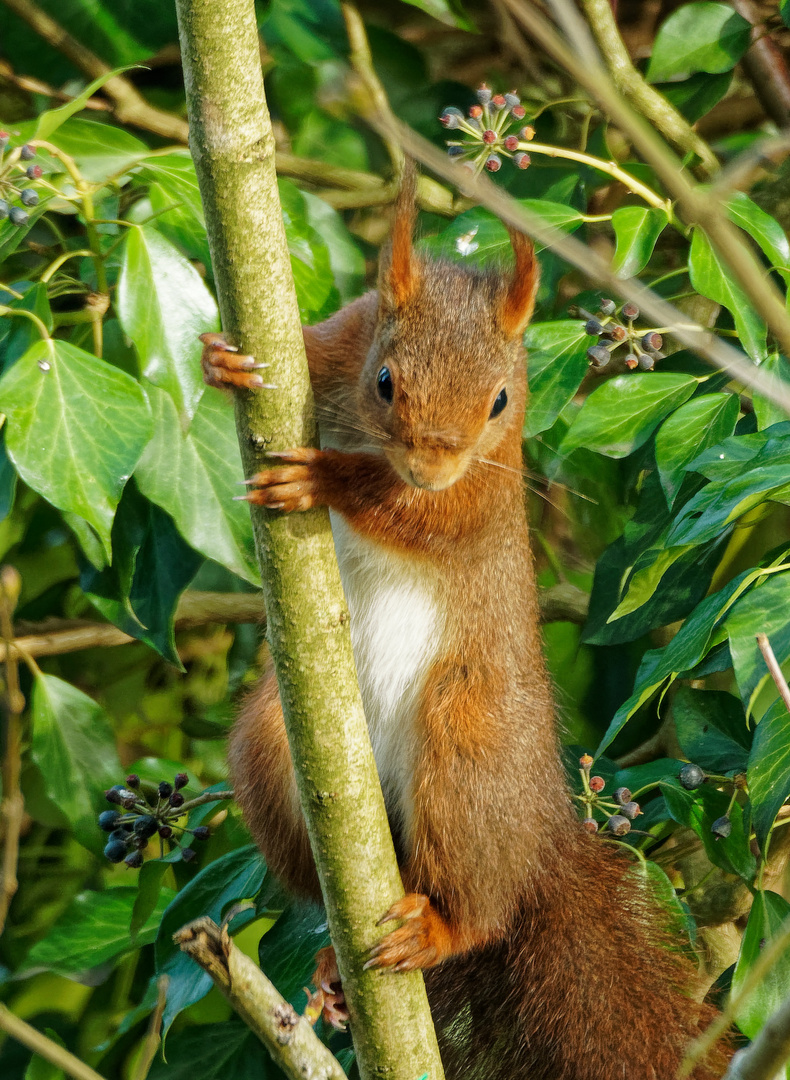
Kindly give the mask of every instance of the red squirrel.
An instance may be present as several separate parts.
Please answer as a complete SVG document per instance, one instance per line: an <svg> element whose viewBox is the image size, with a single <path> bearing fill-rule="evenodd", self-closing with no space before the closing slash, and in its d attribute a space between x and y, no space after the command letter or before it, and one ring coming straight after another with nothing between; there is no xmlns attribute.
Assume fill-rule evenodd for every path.
<svg viewBox="0 0 790 1080"><path fill-rule="evenodd" d="M294 448L254 478L250 500L287 513L328 505L351 622L354 655L369 729L407 896L383 918L402 920L373 950L369 964L383 969L423 968L448 1078L492 1080L671 1080L689 1044L717 1014L700 1002L696 971L665 928L669 918L651 899L626 855L586 833L572 808L558 748L553 695L542 654L537 595L525 508L521 438L527 391L522 335L533 311L539 273L529 238L513 231L514 271L481 271L420 257L414 250L415 179L407 170L377 287L321 324L303 329L311 380L319 410L322 449ZM274 872L297 893L321 897L299 804L274 673L270 668L245 704L230 741L230 763L234 787L248 824ZM253 388L263 384L251 358L241 356L218 335L207 335L202 364L209 384ZM721 1076L729 1053L721 1043L693 1074L695 1080ZM332 982L332 953L322 957L316 984ZM327 1017L342 1016L342 996L328 993Z"/></svg>

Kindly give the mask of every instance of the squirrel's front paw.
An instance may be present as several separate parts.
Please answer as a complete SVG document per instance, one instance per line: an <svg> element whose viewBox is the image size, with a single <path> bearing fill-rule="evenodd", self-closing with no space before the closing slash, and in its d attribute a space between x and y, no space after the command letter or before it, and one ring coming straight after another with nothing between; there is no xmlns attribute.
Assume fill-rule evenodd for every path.
<svg viewBox="0 0 790 1080"><path fill-rule="evenodd" d="M334 949L331 945L317 952L316 961L317 967L311 981L316 988L315 993L309 995L308 1009L312 1016L322 1015L324 1020L338 1030L345 1030L349 1020L349 1014L342 987Z"/></svg>
<svg viewBox="0 0 790 1080"><path fill-rule="evenodd" d="M270 384L266 384L261 375L257 374L257 370L268 366L263 363L257 363L253 357L239 354L238 349L228 343L221 333L207 333L199 336L204 345L201 360L204 379L207 385L222 388L234 387L249 389L276 389Z"/></svg>
<svg viewBox="0 0 790 1080"><path fill-rule="evenodd" d="M288 451L271 451L266 455L287 464L263 470L246 482L252 489L241 499L273 509L287 512L304 511L322 503L318 470L322 455L322 451L312 448L302 448Z"/></svg>
<svg viewBox="0 0 790 1080"><path fill-rule="evenodd" d="M365 968L390 968L396 971L429 968L441 961L449 952L449 932L446 922L431 904L429 898L423 895L411 893L393 905L377 925L400 919L405 920L404 925L386 935L379 944L372 948Z"/></svg>

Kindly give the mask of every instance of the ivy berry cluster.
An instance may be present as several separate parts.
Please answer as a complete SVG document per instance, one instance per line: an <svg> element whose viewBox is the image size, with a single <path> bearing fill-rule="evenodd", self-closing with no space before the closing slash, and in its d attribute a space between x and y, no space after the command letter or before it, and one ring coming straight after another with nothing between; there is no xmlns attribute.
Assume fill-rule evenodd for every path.
<svg viewBox="0 0 790 1080"><path fill-rule="evenodd" d="M519 169L526 169L531 163L530 155L526 151L536 132L531 124L523 125L526 112L516 92L495 95L484 82L477 90L478 103L470 108L467 116L458 108L451 106L444 109L438 119L446 130L459 132L458 138L447 142L449 156L477 173L485 169L490 172L497 172L501 167L503 157L509 157Z"/></svg>
<svg viewBox="0 0 790 1080"><path fill-rule="evenodd" d="M599 343L587 349L587 356L593 368L602 369L608 365L615 351L623 347L627 349L623 364L631 370L653 371L656 361L664 358L662 334L667 332L665 328L638 328L633 325L640 315L639 307L630 301L623 304L618 313L617 305L610 299L602 299L597 313L593 314L581 307L570 307L569 314L573 317L580 317L585 320L584 329L586 334L599 337Z"/></svg>
<svg viewBox="0 0 790 1080"><path fill-rule="evenodd" d="M186 801L181 789L188 785L187 773L177 773L172 784L165 779L156 786L143 784L137 774L128 775L124 785L117 784L104 793L109 803L122 808L103 811L98 817L99 828L110 834L104 850L105 857L112 863L124 863L135 870L143 865L144 851L152 837L158 833L161 840L180 846L186 835L190 834L196 840L206 840L211 832L206 826L198 826L192 830L177 824L177 820L205 799ZM181 846L182 861L189 861L195 857L194 848Z"/></svg>
<svg viewBox="0 0 790 1080"><path fill-rule="evenodd" d="M618 837L624 836L631 831L633 821L643 812L638 803L633 801L631 791L624 786L615 790L610 798L602 795L606 784L602 777L589 774L594 760L589 754L585 754L579 759L580 773L582 779L583 793L575 797L582 802L586 815L582 821L583 827L590 833L599 832L599 823L593 815L595 809L603 812L608 817L605 826L607 831Z"/></svg>
<svg viewBox="0 0 790 1080"><path fill-rule="evenodd" d="M10 140L10 133L0 130L0 220L8 218L13 225L20 227L26 226L29 221L28 209L36 206L39 201L39 194L31 187L19 187L17 182L23 177L34 182L42 178L42 167L38 164L22 164L33 161L36 153L35 149L27 144L6 153ZM11 205L9 201L18 198L22 206Z"/></svg>

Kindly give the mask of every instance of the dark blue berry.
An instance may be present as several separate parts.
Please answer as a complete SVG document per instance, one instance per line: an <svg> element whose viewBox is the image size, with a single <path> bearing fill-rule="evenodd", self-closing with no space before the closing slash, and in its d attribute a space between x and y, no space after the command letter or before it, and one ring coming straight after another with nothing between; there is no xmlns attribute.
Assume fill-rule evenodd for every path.
<svg viewBox="0 0 790 1080"><path fill-rule="evenodd" d="M158 828L158 822L156 818L151 815L141 815L134 823L134 832L136 836L142 839L147 839L154 835Z"/></svg>
<svg viewBox="0 0 790 1080"><path fill-rule="evenodd" d="M187 773L179 772L174 778L174 786L176 790L178 790L188 785L189 779Z"/></svg>
<svg viewBox="0 0 790 1080"><path fill-rule="evenodd" d="M103 812L99 815L98 822L100 829L109 833L115 829L117 823L121 816L118 811L108 810Z"/></svg>
<svg viewBox="0 0 790 1080"><path fill-rule="evenodd" d="M193 848L187 847L182 849L182 860L186 862L190 861L195 858L196 853Z"/></svg>
<svg viewBox="0 0 790 1080"><path fill-rule="evenodd" d="M632 302L627 302L623 305L622 312L622 316L631 320L638 318L639 314L639 309L637 305Z"/></svg>
<svg viewBox="0 0 790 1080"><path fill-rule="evenodd" d="M120 792L124 790L123 785L115 785L105 792L105 797L108 802L119 805L121 802L121 796Z"/></svg>
<svg viewBox="0 0 790 1080"><path fill-rule="evenodd" d="M688 790L693 790L700 787L705 781L705 775L702 769L695 764L690 763L683 766L679 773L679 778L681 786Z"/></svg>
<svg viewBox="0 0 790 1080"><path fill-rule="evenodd" d="M39 201L39 196L37 192L32 189L23 189L20 194L20 199L23 204L28 207L33 207L37 205Z"/></svg>
<svg viewBox="0 0 790 1080"><path fill-rule="evenodd" d="M32 160L35 156L36 152L34 148L26 144L22 146L20 153L21 160L27 161Z"/></svg>
<svg viewBox="0 0 790 1080"><path fill-rule="evenodd" d="M127 866L133 869L138 869L143 865L144 857L141 851L134 851L126 856L124 860Z"/></svg>
<svg viewBox="0 0 790 1080"><path fill-rule="evenodd" d="M608 349L602 345L592 346L587 351L587 356L591 364L596 368L603 368L610 362L610 354Z"/></svg>
<svg viewBox="0 0 790 1080"><path fill-rule="evenodd" d="M185 800L183 794L177 791L169 796L169 802L172 807L178 808L183 805Z"/></svg>
<svg viewBox="0 0 790 1080"><path fill-rule="evenodd" d="M118 840L110 840L104 848L104 855L111 863L120 863L126 857L127 849L126 843Z"/></svg>
<svg viewBox="0 0 790 1080"><path fill-rule="evenodd" d="M140 784L140 779L139 775L135 774L131 774L126 777L126 786L131 789L135 789L139 788Z"/></svg>
<svg viewBox="0 0 790 1080"><path fill-rule="evenodd" d="M197 826L192 832L193 837L198 840L205 840L209 838L210 834L210 830L205 826Z"/></svg>
<svg viewBox="0 0 790 1080"><path fill-rule="evenodd" d="M18 207L11 207L9 211L9 219L13 225L21 227L27 225L29 221L29 216L26 211Z"/></svg>
<svg viewBox="0 0 790 1080"><path fill-rule="evenodd" d="M726 839L731 834L732 826L730 819L725 815L715 820L711 827L711 831L716 838L721 838Z"/></svg>
<svg viewBox="0 0 790 1080"><path fill-rule="evenodd" d="M161 781L158 787L159 798L168 799L173 792L173 786L167 781Z"/></svg>
<svg viewBox="0 0 790 1080"><path fill-rule="evenodd" d="M590 318L585 324L584 330L587 335L600 336L603 330L603 326L599 320L595 318Z"/></svg>
<svg viewBox="0 0 790 1080"><path fill-rule="evenodd" d="M115 841L120 841L127 845L131 838L131 829L130 825L124 825L114 830L110 835L109 839Z"/></svg>
<svg viewBox="0 0 790 1080"><path fill-rule="evenodd" d="M460 146L449 146L447 149L448 156L453 157L462 156L465 152L466 147Z"/></svg>
<svg viewBox="0 0 790 1080"><path fill-rule="evenodd" d="M641 370L646 371L652 371L655 367L655 358L643 352L639 357L638 364Z"/></svg>

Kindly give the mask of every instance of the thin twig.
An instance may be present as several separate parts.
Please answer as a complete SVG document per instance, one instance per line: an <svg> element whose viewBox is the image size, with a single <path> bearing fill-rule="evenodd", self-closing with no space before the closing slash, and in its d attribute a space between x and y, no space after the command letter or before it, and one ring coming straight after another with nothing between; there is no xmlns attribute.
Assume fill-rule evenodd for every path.
<svg viewBox="0 0 790 1080"><path fill-rule="evenodd" d="M718 171L718 161L710 147L663 95L652 87L635 67L623 41L609 0L582 0L583 9L616 87L641 115L653 124L669 142L684 153L692 152L700 159L700 173L706 178Z"/></svg>
<svg viewBox="0 0 790 1080"><path fill-rule="evenodd" d="M20 834L24 811L24 802L20 783L22 762L21 758L22 736L21 717L26 703L19 686L18 655L11 649L5 661L7 717L6 734L2 768L3 793L2 814L4 841L0 895L0 934L4 928L9 909L18 888L17 872ZM0 636L7 642L13 638L12 614L22 585L18 573L12 566L5 566L0 573Z"/></svg>
<svg viewBox="0 0 790 1080"><path fill-rule="evenodd" d="M765 633L758 633L756 637L757 643L772 678L786 707L790 713L790 688L772 649L769 639Z"/></svg>
<svg viewBox="0 0 790 1080"><path fill-rule="evenodd" d="M351 65L379 113L394 118L387 96L375 70L371 53L363 21L355 5L347 0L340 4L350 45L349 58ZM397 141L384 139L395 177L399 178L403 168L403 153Z"/></svg>
<svg viewBox="0 0 790 1080"><path fill-rule="evenodd" d="M386 120L371 111L365 118L376 130L396 134L406 152L457 187L464 194L491 211L508 224L528 234L557 253L595 283L596 288L602 288L633 302L658 326L671 326L674 337L711 364L724 370L733 378L776 404L790 415L790 390L747 361L746 357L634 279L620 279L613 271L611 265L583 243L548 224L544 219L515 200L484 176L476 176L454 163L422 137L399 121L391 128Z"/></svg>
<svg viewBox="0 0 790 1080"><path fill-rule="evenodd" d="M790 124L790 74L783 52L761 25L762 15L750 0L731 0L733 8L752 25L752 42L741 62L742 67L753 87L757 98L768 116L781 130Z"/></svg>
<svg viewBox="0 0 790 1080"><path fill-rule="evenodd" d="M343 1069L329 1050L318 1038L308 1020L298 1014L278 992L257 965L235 946L225 928L220 929L210 918L201 918L185 926L175 934L173 939L180 948L206 971L237 1013L265 1045L276 1064L293 1080L303 1080L306 1076L319 1080L345 1080Z"/></svg>
<svg viewBox="0 0 790 1080"><path fill-rule="evenodd" d="M75 1080L105 1080L102 1076L63 1047L24 1021L14 1016L4 1004L0 1003L0 1027L18 1041L52 1064L61 1069Z"/></svg>
<svg viewBox="0 0 790 1080"><path fill-rule="evenodd" d="M766 323L783 351L790 354L790 323L783 298L736 228L730 223L709 191L692 183L678 158L660 138L651 123L636 114L616 89L601 62L581 61L537 7L525 0L503 0L519 23L538 40L542 47L584 87L612 120L628 137L647 163L653 168L666 190L677 202L678 211L687 224L701 226L760 316Z"/></svg>
<svg viewBox="0 0 790 1080"><path fill-rule="evenodd" d="M163 974L157 981L157 1004L150 1018L143 1049L134 1074L134 1080L146 1080L161 1042L161 1025L166 1003L169 976Z"/></svg>
<svg viewBox="0 0 790 1080"><path fill-rule="evenodd" d="M749 1046L737 1052L732 1059L724 1080L771 1080L779 1074L779 1070L790 1058L790 996L788 996L766 1022L757 1036Z"/></svg>

